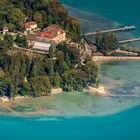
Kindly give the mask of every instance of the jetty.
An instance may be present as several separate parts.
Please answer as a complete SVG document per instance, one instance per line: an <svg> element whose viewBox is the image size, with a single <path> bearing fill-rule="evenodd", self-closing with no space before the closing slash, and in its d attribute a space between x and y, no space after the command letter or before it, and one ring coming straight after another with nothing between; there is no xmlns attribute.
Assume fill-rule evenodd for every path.
<svg viewBox="0 0 140 140"><path fill-rule="evenodd" d="M132 43L133 42L140 41L140 36L139 38L131 39L120 41L119 40L119 44Z"/></svg>
<svg viewBox="0 0 140 140"><path fill-rule="evenodd" d="M126 26L121 28L117 28L106 30L99 31L101 34L106 33L112 32L125 31L132 30L136 29L136 26L132 25L134 26ZM95 35L99 32L92 32L84 34L86 36Z"/></svg>

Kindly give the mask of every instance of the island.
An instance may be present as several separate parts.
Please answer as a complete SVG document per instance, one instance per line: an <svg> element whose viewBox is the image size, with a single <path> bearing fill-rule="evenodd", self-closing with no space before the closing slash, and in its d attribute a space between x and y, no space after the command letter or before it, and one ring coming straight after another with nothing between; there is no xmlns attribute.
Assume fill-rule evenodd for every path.
<svg viewBox="0 0 140 140"><path fill-rule="evenodd" d="M81 34L80 25L80 21L74 17L69 16L68 12L59 0L0 0L0 25L1 29L0 38L0 96L4 101L25 97L35 97L46 96L64 91L75 91L92 90L98 92L101 88L101 93L105 94L104 87L99 87L100 83L99 71L96 60L97 60L101 57L102 59L111 57L124 58L126 57L139 59L139 49L135 47L129 47L124 43L120 46L117 37L111 32L103 34L99 31L96 32L95 37L95 42L93 42L86 36Z"/></svg>

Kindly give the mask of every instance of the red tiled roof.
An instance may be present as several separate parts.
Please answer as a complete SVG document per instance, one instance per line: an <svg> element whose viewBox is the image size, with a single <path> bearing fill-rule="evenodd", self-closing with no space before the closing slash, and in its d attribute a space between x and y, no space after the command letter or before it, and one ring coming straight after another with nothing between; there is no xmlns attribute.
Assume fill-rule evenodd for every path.
<svg viewBox="0 0 140 140"><path fill-rule="evenodd" d="M24 25L26 29L31 28L32 25L36 25L37 23L33 21L29 21L31 22L26 22Z"/></svg>
<svg viewBox="0 0 140 140"><path fill-rule="evenodd" d="M47 32L40 32L36 35L40 37L52 39L53 37L51 33Z"/></svg>
<svg viewBox="0 0 140 140"><path fill-rule="evenodd" d="M37 36L47 38L52 39L58 36L59 35L60 35L64 33L66 32L57 25L51 25L47 27L48 28L43 29L43 31L37 34Z"/></svg>

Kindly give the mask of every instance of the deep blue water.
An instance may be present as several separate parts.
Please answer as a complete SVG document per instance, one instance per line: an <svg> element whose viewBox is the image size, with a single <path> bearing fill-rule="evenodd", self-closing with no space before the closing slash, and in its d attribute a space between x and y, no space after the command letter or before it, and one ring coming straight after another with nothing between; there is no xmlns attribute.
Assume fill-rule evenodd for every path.
<svg viewBox="0 0 140 140"><path fill-rule="evenodd" d="M140 138L139 129L140 131L140 106L132 109L115 115L104 117L97 117L99 118L91 117L84 117L72 119L61 119L57 118L52 120L50 119L31 119L1 117L0 124L0 139L3 140L11 140L9 139L16 140L23 140L27 139L34 140L104 140L139 140Z"/></svg>

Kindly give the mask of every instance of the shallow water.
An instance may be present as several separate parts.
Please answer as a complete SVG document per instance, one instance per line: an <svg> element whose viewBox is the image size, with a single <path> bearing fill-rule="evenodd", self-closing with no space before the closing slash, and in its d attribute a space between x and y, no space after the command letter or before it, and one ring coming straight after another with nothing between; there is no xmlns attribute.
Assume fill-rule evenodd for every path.
<svg viewBox="0 0 140 140"><path fill-rule="evenodd" d="M100 66L100 70L101 84L102 85L104 86L106 91L110 96L105 97L92 94L93 93L76 92L64 93L60 95L54 96L44 97L32 99L28 99L16 101L5 105L1 104L0 110L0 114L16 115L21 116L41 116L39 115L46 116L52 116L71 117L94 116L105 116L119 112L131 108L140 104L140 77L139 72L140 66L140 62L136 61L127 61L121 62L118 61L114 62L110 62L104 63Z"/></svg>

